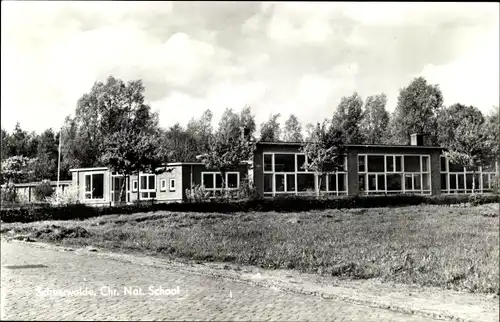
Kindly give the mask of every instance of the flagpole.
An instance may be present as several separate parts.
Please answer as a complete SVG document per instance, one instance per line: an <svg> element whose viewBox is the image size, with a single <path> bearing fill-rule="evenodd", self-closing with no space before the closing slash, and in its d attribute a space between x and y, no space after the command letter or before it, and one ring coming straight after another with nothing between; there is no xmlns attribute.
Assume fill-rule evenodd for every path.
<svg viewBox="0 0 500 322"><path fill-rule="evenodd" d="M59 204L59 193L60 175L60 162L61 146L62 128L60 129L59 138L58 156L58 164L57 181L57 188L56 192L57 200L57 204Z"/></svg>

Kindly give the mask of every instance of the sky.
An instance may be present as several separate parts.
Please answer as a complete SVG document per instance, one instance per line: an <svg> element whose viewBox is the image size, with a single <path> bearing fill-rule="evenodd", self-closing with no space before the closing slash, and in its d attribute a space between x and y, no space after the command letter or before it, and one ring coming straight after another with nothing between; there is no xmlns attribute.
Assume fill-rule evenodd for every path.
<svg viewBox="0 0 500 322"><path fill-rule="evenodd" d="M110 74L125 81L143 79L147 104L160 113L160 124L166 128L178 122L184 126L193 117L197 118L208 108L214 113L214 126L227 107L239 112L245 105L250 105L259 125L273 113L280 113L282 124L293 112L303 124L330 118L343 97L356 91L363 97L383 93L388 96L387 110L394 111L399 90L409 84L414 77L423 76L432 84L440 84L446 107L457 102L476 106L486 114L499 104L499 46L499 3L482 3L284 2L127 2L1 1L1 125L10 132L18 121L23 129L40 132L50 127L57 129L61 127L66 116L74 114L77 101L97 81L104 81Z"/></svg>

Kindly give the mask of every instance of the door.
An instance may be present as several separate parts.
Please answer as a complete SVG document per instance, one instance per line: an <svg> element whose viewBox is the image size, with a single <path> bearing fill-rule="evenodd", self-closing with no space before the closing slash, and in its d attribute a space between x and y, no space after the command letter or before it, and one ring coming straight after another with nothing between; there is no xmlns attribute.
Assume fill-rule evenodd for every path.
<svg viewBox="0 0 500 322"><path fill-rule="evenodd" d="M112 183L112 201L116 203L121 203L128 202L129 196L128 184L128 179L129 178L125 179L121 176L113 176ZM120 200L120 194L124 180L126 180L126 181L124 189Z"/></svg>

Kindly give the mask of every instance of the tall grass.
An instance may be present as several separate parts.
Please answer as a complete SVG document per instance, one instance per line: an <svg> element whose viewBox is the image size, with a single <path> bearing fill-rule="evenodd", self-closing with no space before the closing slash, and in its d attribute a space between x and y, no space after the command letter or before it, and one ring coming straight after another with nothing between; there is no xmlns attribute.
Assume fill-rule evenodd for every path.
<svg viewBox="0 0 500 322"><path fill-rule="evenodd" d="M91 245L116 250L151 251L164 256L180 257L203 261L229 261L234 263L255 265L266 268L284 268L355 279L378 278L389 281L441 287L472 292L499 293L499 219L491 214L497 210L486 206L469 207L414 206L412 207L313 211L298 213L251 213L217 214L160 212L122 216L114 215L80 221L43 222L24 224L3 224L2 232L13 229L47 241L57 241L69 245Z"/></svg>

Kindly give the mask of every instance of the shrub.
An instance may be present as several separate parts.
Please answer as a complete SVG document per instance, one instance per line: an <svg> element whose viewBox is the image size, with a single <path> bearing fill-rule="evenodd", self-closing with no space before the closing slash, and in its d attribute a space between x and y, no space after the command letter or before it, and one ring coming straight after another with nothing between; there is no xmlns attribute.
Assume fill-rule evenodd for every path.
<svg viewBox="0 0 500 322"><path fill-rule="evenodd" d="M52 196L54 193L54 188L49 184L51 183L47 180L43 180L40 184L36 185L33 190L34 197L39 201L45 201L46 198Z"/></svg>
<svg viewBox="0 0 500 322"><path fill-rule="evenodd" d="M72 185L67 186L64 190L60 189L57 191L52 195L46 198L46 201L52 205L63 205L74 204L79 203L78 194L78 186Z"/></svg>
<svg viewBox="0 0 500 322"><path fill-rule="evenodd" d="M391 207L396 207L425 204L446 205L466 203L470 203L468 195L447 195L433 196L411 195L369 196L348 196L323 198L279 195L274 198L270 198L247 200L210 200L206 199L198 202L180 203L158 203L150 202L108 207L93 207L82 204L64 205L57 207L31 205L17 209L0 209L1 221L6 222L28 222L44 220L60 220L83 219L114 214L129 214L141 212L161 211L217 213L225 213L251 211L299 212L304 211L327 209L358 208ZM475 204L498 203L500 199L499 195L491 194L475 197Z"/></svg>
<svg viewBox="0 0 500 322"><path fill-rule="evenodd" d="M205 202L209 200L210 198L210 192L206 190L204 186L202 185L197 185L193 187L192 192L190 189L186 189L185 193L186 193L187 200L190 202L197 202L197 203L201 202Z"/></svg>
<svg viewBox="0 0 500 322"><path fill-rule="evenodd" d="M17 202L17 192L14 183L10 182L5 184L4 183L1 187L0 194L0 199L2 204L9 203L13 203Z"/></svg>
<svg viewBox="0 0 500 322"><path fill-rule="evenodd" d="M491 185L492 193L496 194L500 194L500 181L499 174L495 174L491 179Z"/></svg>
<svg viewBox="0 0 500 322"><path fill-rule="evenodd" d="M259 193L256 188L254 184L250 182L248 177L244 177L246 178L241 182L240 187L237 191L236 196L238 199L255 200L260 198Z"/></svg>

